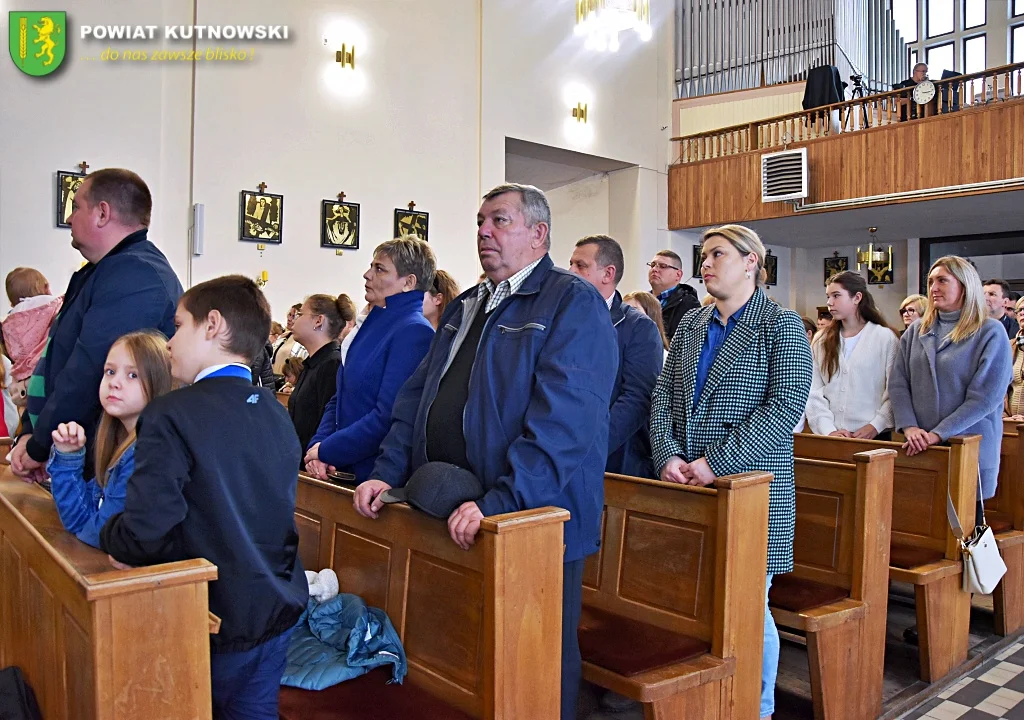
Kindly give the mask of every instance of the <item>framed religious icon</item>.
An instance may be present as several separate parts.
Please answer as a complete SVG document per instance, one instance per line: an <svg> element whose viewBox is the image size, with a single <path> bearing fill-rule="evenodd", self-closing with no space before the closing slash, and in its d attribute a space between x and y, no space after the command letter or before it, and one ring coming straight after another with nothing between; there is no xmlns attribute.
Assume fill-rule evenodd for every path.
<svg viewBox="0 0 1024 720"><path fill-rule="evenodd" d="M404 235L415 235L424 241L428 241L428 224L429 218L428 213L409 209L396 209L394 211L394 237L400 237Z"/></svg>
<svg viewBox="0 0 1024 720"><path fill-rule="evenodd" d="M263 192L241 191L239 206L240 217L239 232L239 240L263 243L271 243L278 244L282 243L283 227L283 195L273 194Z"/></svg>
<svg viewBox="0 0 1024 720"><path fill-rule="evenodd" d="M778 283L778 260L777 256L772 255L770 250L768 250L765 260L764 268L766 272L766 286L776 286Z"/></svg>
<svg viewBox="0 0 1024 720"><path fill-rule="evenodd" d="M60 228L70 228L70 216L72 212L72 206L75 194L86 177L84 173L57 171L57 199L56 226Z"/></svg>
<svg viewBox="0 0 1024 720"><path fill-rule="evenodd" d="M701 256L702 252L702 244L696 244L692 246L692 268L691 277L697 279L698 282L703 283L701 269L702 260Z"/></svg>
<svg viewBox="0 0 1024 720"><path fill-rule="evenodd" d="M360 204L326 199L321 203L321 247L325 247L345 249L359 249L360 214Z"/></svg>
<svg viewBox="0 0 1024 720"><path fill-rule="evenodd" d="M830 278L837 273L849 270L849 257L839 257L838 251L834 251L833 256L824 259L824 284L827 285Z"/></svg>

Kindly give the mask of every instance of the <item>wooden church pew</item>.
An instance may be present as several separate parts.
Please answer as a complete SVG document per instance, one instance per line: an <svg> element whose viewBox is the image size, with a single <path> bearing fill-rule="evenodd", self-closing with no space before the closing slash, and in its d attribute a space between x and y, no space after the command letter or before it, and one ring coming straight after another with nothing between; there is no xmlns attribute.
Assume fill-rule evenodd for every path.
<svg viewBox="0 0 1024 720"><path fill-rule="evenodd" d="M1024 625L1024 464L1021 460L1024 443L1024 426L1004 420L1004 432L1002 440L999 475L996 495L985 502L986 520L993 530L1003 559L1007 566L1007 572L993 594L996 632L1002 636L1013 634Z"/></svg>
<svg viewBox="0 0 1024 720"><path fill-rule="evenodd" d="M583 610L579 636L586 680L644 703L645 718L681 720L738 720L756 717L759 708L767 539L768 473L750 473L717 479L713 487L697 488L608 474L605 479L605 505L600 552L588 559L584 577Z"/></svg>
<svg viewBox="0 0 1024 720"><path fill-rule="evenodd" d="M287 409L290 397L290 393L286 393L278 391L274 393L279 403L283 405Z"/></svg>
<svg viewBox="0 0 1024 720"><path fill-rule="evenodd" d="M888 586L890 531L895 450L879 449L854 454L852 463L797 458L795 462L796 514L793 572L775 577L769 594L770 606L777 625L806 634L814 714L816 719L872 720L881 714Z"/></svg>
<svg viewBox="0 0 1024 720"><path fill-rule="evenodd" d="M126 718L207 719L211 718L209 635L214 619L208 612L208 583L217 579L217 568L204 559L115 571L106 554L82 543L64 530L50 495L37 485L21 482L5 465L0 474L0 667L19 666L36 695L45 720L122 720Z"/></svg>
<svg viewBox="0 0 1024 720"><path fill-rule="evenodd" d="M961 561L958 542L951 532L946 515L947 485L959 518L969 525L976 511L977 473L980 436L953 437L948 446L934 446L922 453L908 458L899 443L797 434L794 438L794 451L797 458L850 462L856 453L880 448L895 450L899 453L895 461L889 579L913 584L915 589L921 678L928 683L938 681L967 659L971 595L961 590Z"/></svg>
<svg viewBox="0 0 1024 720"><path fill-rule="evenodd" d="M562 525L570 515L564 509L548 508L485 518L471 551L462 551L450 538L446 523L401 504L387 506L376 521L358 516L352 505L353 489L299 475L296 520L300 536L300 556L306 569L334 568L342 591L359 595L370 605L385 609L402 639L410 668L403 685L387 684L391 672L378 670L319 692L282 687L279 712L282 720L369 720L401 717L452 720L463 718L552 720L559 718L563 540Z"/></svg>

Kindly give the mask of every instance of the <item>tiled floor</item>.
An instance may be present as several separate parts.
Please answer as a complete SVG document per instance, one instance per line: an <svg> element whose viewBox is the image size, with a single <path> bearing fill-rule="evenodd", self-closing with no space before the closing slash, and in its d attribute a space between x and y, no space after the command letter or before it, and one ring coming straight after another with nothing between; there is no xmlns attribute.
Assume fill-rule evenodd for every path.
<svg viewBox="0 0 1024 720"><path fill-rule="evenodd" d="M904 716L904 720L989 720L995 718L1005 718L1009 720L1024 720L1024 647L1024 643L1015 643L996 656L996 664L986 663L971 674L959 680L937 696Z"/></svg>

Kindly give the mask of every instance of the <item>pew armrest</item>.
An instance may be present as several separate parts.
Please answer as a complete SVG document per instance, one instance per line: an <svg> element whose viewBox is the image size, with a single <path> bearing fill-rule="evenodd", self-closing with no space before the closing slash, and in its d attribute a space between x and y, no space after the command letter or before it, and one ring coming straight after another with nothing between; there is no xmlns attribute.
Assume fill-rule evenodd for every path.
<svg viewBox="0 0 1024 720"><path fill-rule="evenodd" d="M786 627L809 632L817 632L865 617L867 607L865 602L852 599L845 599L801 612L794 612L773 607L771 612L778 623Z"/></svg>
<svg viewBox="0 0 1024 720"><path fill-rule="evenodd" d="M909 569L898 568L890 566L889 571L889 576L891 580L917 585L925 585L962 572L962 562L944 559L935 562Z"/></svg>
<svg viewBox="0 0 1024 720"><path fill-rule="evenodd" d="M1024 544L1024 531L1016 530L1011 530L994 536L1000 549Z"/></svg>
<svg viewBox="0 0 1024 720"><path fill-rule="evenodd" d="M736 661L732 658L723 659L706 654L699 657L628 677L623 676L585 661L583 665L584 677L589 681L639 702L648 703L664 699L701 685L728 677L734 674Z"/></svg>
<svg viewBox="0 0 1024 720"><path fill-rule="evenodd" d="M208 612L209 634L214 635L219 634L220 627L222 622L220 617L211 612Z"/></svg>

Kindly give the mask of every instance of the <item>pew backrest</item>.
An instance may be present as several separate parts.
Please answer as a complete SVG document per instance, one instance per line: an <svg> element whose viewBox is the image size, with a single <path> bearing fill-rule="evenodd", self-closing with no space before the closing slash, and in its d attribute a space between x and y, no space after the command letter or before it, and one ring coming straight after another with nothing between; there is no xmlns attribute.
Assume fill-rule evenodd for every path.
<svg viewBox="0 0 1024 720"><path fill-rule="evenodd" d="M912 457L907 456L899 443L801 434L794 434L794 457L850 463L857 453L878 449L895 450L892 510L892 544L940 551L947 560L960 561L959 544L949 528L946 511L947 488L961 522L967 528L973 521L978 478L978 455L981 437L976 435L950 438L948 445L930 447L924 452Z"/></svg>
<svg viewBox="0 0 1024 720"><path fill-rule="evenodd" d="M748 658L740 650L744 639L763 632L764 582L767 560L767 501L771 474L759 472L719 478L711 488L692 487L609 474L605 475L605 510L603 515L600 552L587 559L583 582L583 601L586 605L700 639L711 645L711 656L736 660L736 707L757 706L742 695L755 686L746 679L760 673L760 657Z"/></svg>
<svg viewBox="0 0 1024 720"><path fill-rule="evenodd" d="M569 515L564 509L547 508L484 518L473 548L464 552L450 539L446 523L401 504L387 506L376 521L358 516L352 505L353 489L299 475L295 516L300 538L300 556L306 569L334 568L342 591L357 594L372 606L384 608L401 637L409 665L408 679L442 700L476 717L506 719L551 716L559 696L563 540L561 527Z"/></svg>
<svg viewBox="0 0 1024 720"><path fill-rule="evenodd" d="M1019 460L1022 456L1021 447L1024 442L1020 431L1024 426L1012 421L1004 420L1004 430L1001 443L1000 462L996 495L985 502L987 520L997 519L1011 524L1014 530L1024 530L1024 467Z"/></svg>
<svg viewBox="0 0 1024 720"><path fill-rule="evenodd" d="M851 463L795 457L796 522L793 576L849 590L851 599L865 600L869 591L864 584L877 578L879 569L882 578L887 578L894 460L897 454L893 449L875 449L854 454Z"/></svg>

